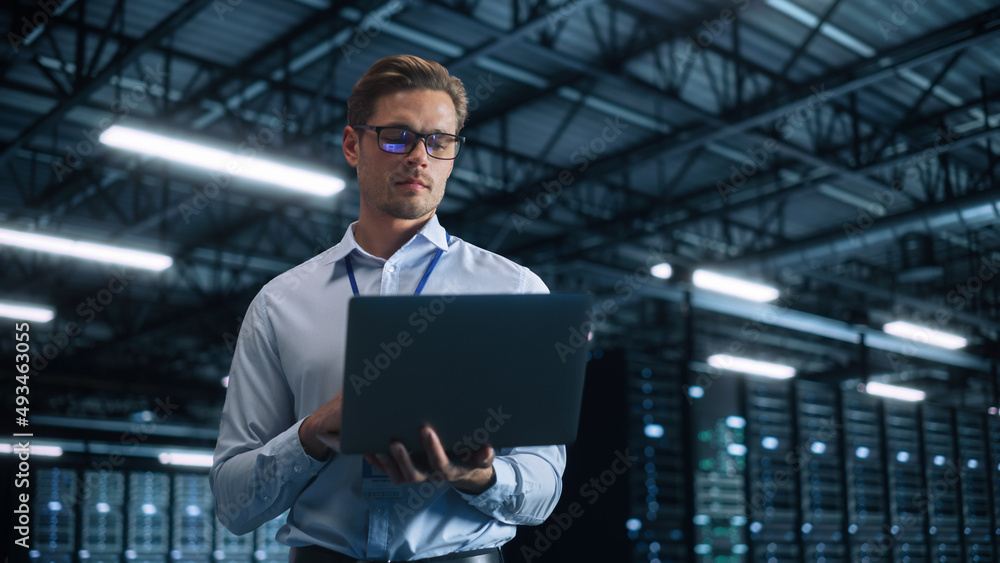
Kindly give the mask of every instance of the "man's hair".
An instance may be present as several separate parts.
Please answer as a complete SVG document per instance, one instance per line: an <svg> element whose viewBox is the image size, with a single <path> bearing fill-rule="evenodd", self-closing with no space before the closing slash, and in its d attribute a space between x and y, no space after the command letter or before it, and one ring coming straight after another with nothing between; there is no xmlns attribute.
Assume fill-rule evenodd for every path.
<svg viewBox="0 0 1000 563"><path fill-rule="evenodd" d="M347 103L349 125L364 125L374 112L376 102L382 96L405 90L425 90L444 91L450 96L455 106L457 123L456 134L463 128L467 114L467 95L461 80L453 76L439 63L422 59L411 55L394 55L377 60L354 86Z"/></svg>

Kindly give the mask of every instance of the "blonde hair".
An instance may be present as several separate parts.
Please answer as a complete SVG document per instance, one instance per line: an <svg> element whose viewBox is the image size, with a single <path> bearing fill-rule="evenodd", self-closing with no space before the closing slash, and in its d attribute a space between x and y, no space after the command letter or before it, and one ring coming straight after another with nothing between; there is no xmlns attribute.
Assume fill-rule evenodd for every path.
<svg viewBox="0 0 1000 563"><path fill-rule="evenodd" d="M450 96L454 104L456 112L457 134L463 128L467 115L467 95L461 80L453 76L439 63L422 59L411 55L394 55L377 60L356 83L348 100L348 124L352 126L366 124L374 112L376 102L382 96L404 90L416 89L443 91Z"/></svg>

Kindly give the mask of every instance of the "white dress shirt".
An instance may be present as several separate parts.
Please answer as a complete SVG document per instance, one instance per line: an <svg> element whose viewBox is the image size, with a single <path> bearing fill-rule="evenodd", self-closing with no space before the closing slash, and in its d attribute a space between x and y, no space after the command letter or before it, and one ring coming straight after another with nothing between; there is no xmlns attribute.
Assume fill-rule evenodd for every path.
<svg viewBox="0 0 1000 563"><path fill-rule="evenodd" d="M353 295L343 258L350 255L360 295L412 295L438 248L444 250L422 293L426 295L488 293L548 293L545 284L530 270L451 235L450 244L435 215L421 231L387 260L366 253L354 240L352 223L339 244L268 282L252 302L243 322L235 353L210 480L220 521L236 534L243 534L291 509L276 539L291 546L318 545L361 559L409 560L502 545L514 537L516 524L539 524L549 516L559 498L566 454L563 446L508 448L498 450L494 465L496 483L480 495L468 495L443 484L403 484L385 500L362 494L362 456L333 454L327 461L318 461L305 454L297 434L302 420L342 390L347 304Z"/></svg>

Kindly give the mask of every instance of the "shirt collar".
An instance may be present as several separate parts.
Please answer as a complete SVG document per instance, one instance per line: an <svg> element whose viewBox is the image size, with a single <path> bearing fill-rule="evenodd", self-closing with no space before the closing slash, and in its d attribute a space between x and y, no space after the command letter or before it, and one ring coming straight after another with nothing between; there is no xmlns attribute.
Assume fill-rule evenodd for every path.
<svg viewBox="0 0 1000 563"><path fill-rule="evenodd" d="M405 243L404 247L410 244L420 236L438 248L444 251L448 250L447 236L445 230L441 225L435 213L414 237ZM340 242L330 250L326 264L328 265L339 261L356 249L360 252L365 252L358 244L353 236L357 220L349 226Z"/></svg>
<svg viewBox="0 0 1000 563"><path fill-rule="evenodd" d="M440 224L436 212L417 234L417 236L421 236L443 251L448 251L448 237L445 230Z"/></svg>

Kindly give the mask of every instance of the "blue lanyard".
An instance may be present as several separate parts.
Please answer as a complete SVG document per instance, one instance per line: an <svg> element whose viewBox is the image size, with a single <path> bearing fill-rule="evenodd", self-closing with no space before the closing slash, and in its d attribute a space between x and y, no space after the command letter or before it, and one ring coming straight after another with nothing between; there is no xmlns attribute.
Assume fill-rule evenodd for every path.
<svg viewBox="0 0 1000 563"><path fill-rule="evenodd" d="M415 290L414 295L420 295L437 263L443 253L443 249L438 249L431 261L428 267ZM344 259L352 290L355 296L360 296L351 260L348 254ZM445 231L447 244L450 245L450 235Z"/></svg>

